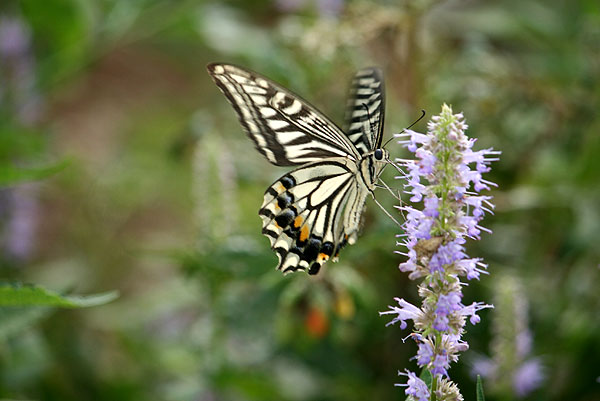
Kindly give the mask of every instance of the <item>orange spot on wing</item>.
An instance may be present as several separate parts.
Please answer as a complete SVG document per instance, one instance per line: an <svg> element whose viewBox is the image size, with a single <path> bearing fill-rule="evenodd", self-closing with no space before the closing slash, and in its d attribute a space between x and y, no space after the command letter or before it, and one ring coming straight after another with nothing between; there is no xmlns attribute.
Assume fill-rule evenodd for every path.
<svg viewBox="0 0 600 401"><path fill-rule="evenodd" d="M309 234L309 230L307 225L306 225L302 227L300 235L300 241L303 242L307 240Z"/></svg>
<svg viewBox="0 0 600 401"><path fill-rule="evenodd" d="M320 264L322 261L326 261L330 258L329 257L327 254L323 253L319 253L317 260Z"/></svg>
<svg viewBox="0 0 600 401"><path fill-rule="evenodd" d="M286 191L286 188L282 185L284 184L279 183L278 188L277 186L277 191L278 193L282 193Z"/></svg>
<svg viewBox="0 0 600 401"><path fill-rule="evenodd" d="M296 228L300 227L304 220L301 216L297 216L294 221L294 227Z"/></svg>

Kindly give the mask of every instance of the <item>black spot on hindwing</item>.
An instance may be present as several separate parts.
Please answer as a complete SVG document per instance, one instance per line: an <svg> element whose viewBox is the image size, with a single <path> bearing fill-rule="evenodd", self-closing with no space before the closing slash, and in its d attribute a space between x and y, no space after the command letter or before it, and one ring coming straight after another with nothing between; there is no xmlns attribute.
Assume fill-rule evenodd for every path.
<svg viewBox="0 0 600 401"><path fill-rule="evenodd" d="M275 221L278 225L279 227L284 228L288 227L291 223L295 217L295 214L290 209L286 209L280 214L276 217L275 216Z"/></svg>
<svg viewBox="0 0 600 401"><path fill-rule="evenodd" d="M316 259L319 253L321 243L319 240L314 238L310 238L307 245L305 246L304 251L302 257L302 259L308 262L312 261Z"/></svg>

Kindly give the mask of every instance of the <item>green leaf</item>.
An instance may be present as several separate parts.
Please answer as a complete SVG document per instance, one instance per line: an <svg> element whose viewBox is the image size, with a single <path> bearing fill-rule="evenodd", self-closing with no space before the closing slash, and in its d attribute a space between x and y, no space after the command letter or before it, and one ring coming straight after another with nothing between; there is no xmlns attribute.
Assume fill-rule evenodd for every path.
<svg viewBox="0 0 600 401"><path fill-rule="evenodd" d="M0 169L0 187L3 187L17 184L22 182L40 180L52 175L62 170L67 167L69 163L66 159L62 161L48 166L32 168L18 168L11 165L3 165Z"/></svg>
<svg viewBox="0 0 600 401"><path fill-rule="evenodd" d="M476 400L479 401L485 401L483 387L480 375L477 375L476 392Z"/></svg>
<svg viewBox="0 0 600 401"><path fill-rule="evenodd" d="M68 308L75 308L95 306L104 304L110 302L118 297L118 293L114 291L84 296L63 295L36 285L30 285L6 283L0 283L0 306L52 306Z"/></svg>
<svg viewBox="0 0 600 401"><path fill-rule="evenodd" d="M425 383L430 390L432 388L433 376L429 370L424 368L421 373L420 376L420 377Z"/></svg>

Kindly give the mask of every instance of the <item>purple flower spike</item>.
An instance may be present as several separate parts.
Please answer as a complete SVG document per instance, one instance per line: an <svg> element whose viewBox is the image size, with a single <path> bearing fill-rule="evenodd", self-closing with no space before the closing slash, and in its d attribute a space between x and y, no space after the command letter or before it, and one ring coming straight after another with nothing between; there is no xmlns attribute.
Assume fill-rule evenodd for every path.
<svg viewBox="0 0 600 401"><path fill-rule="evenodd" d="M408 259L399 266L401 271L408 272L410 280L423 279L419 286L419 294L424 298L419 308L402 299L395 299L400 306L390 306L388 311L379 313L396 315L388 325L400 322L400 329L406 328L408 319L413 321L414 330L411 336L419 345L416 359L419 366L428 370L432 373L436 390L436 400L462 399L457 387L448 377L449 363L458 361L458 355L468 349L468 344L461 340L467 316L472 325L481 321L476 312L493 306L478 301L466 306L462 303L463 296L461 279L479 279L487 267L480 258L468 258L465 247L468 238L479 239L482 232L491 232L480 224L485 214L492 211L491 197L478 194L496 185L481 176L490 171L490 163L497 160L498 152L489 149L472 151L475 140L465 136L466 125L462 114L452 114L450 107L443 105L441 114L431 118L426 135L409 130L397 136L402 144L415 156L415 160L397 160L407 173L401 178L405 179L404 192L409 195L413 205L398 206L405 216L403 241L398 244L406 247L408 252L402 253ZM406 392L410 401L429 399L430 389L411 372L407 372L408 382Z"/></svg>
<svg viewBox="0 0 600 401"><path fill-rule="evenodd" d="M545 376L542 361L537 357L531 355L533 348L533 336L528 327L528 300L520 278L511 273L497 276L493 283L494 295L494 300L498 307L491 324L493 333L491 358L480 356L473 362L473 372L487 379L486 393L489 393L499 399L509 399L514 400L526 397L533 391L542 386ZM470 310L465 310L465 315L475 313L477 309L481 309L482 305L470 305Z"/></svg>

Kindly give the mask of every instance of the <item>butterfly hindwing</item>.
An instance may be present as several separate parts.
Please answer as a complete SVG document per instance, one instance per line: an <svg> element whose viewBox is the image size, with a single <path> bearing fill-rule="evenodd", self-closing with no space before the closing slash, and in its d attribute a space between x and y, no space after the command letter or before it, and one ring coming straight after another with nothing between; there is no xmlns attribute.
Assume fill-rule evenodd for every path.
<svg viewBox="0 0 600 401"><path fill-rule="evenodd" d="M228 64L209 64L208 70L213 79L235 109L239 119L247 134L254 142L257 149L273 164L280 166L299 165L332 157L351 157L358 160L360 154L342 131L332 122L304 100L270 80L256 73Z"/></svg>
<svg viewBox="0 0 600 401"><path fill-rule="evenodd" d="M343 158L336 158L325 161L311 163L286 174L269 187L265 194L263 204L259 212L263 222L263 232L269 239L272 247L279 257L278 269L286 273L298 270L306 270L311 274L316 274L324 263L331 258L335 260L340 250L347 244L353 243L356 239L361 214L367 192L363 190L357 180L354 164Z"/></svg>
<svg viewBox="0 0 600 401"><path fill-rule="evenodd" d="M385 106L385 98L383 78L380 70L376 68L367 68L357 72L351 84L350 94L346 110L346 115L344 129L348 137L352 142L360 153L364 154L380 147L382 138Z"/></svg>

